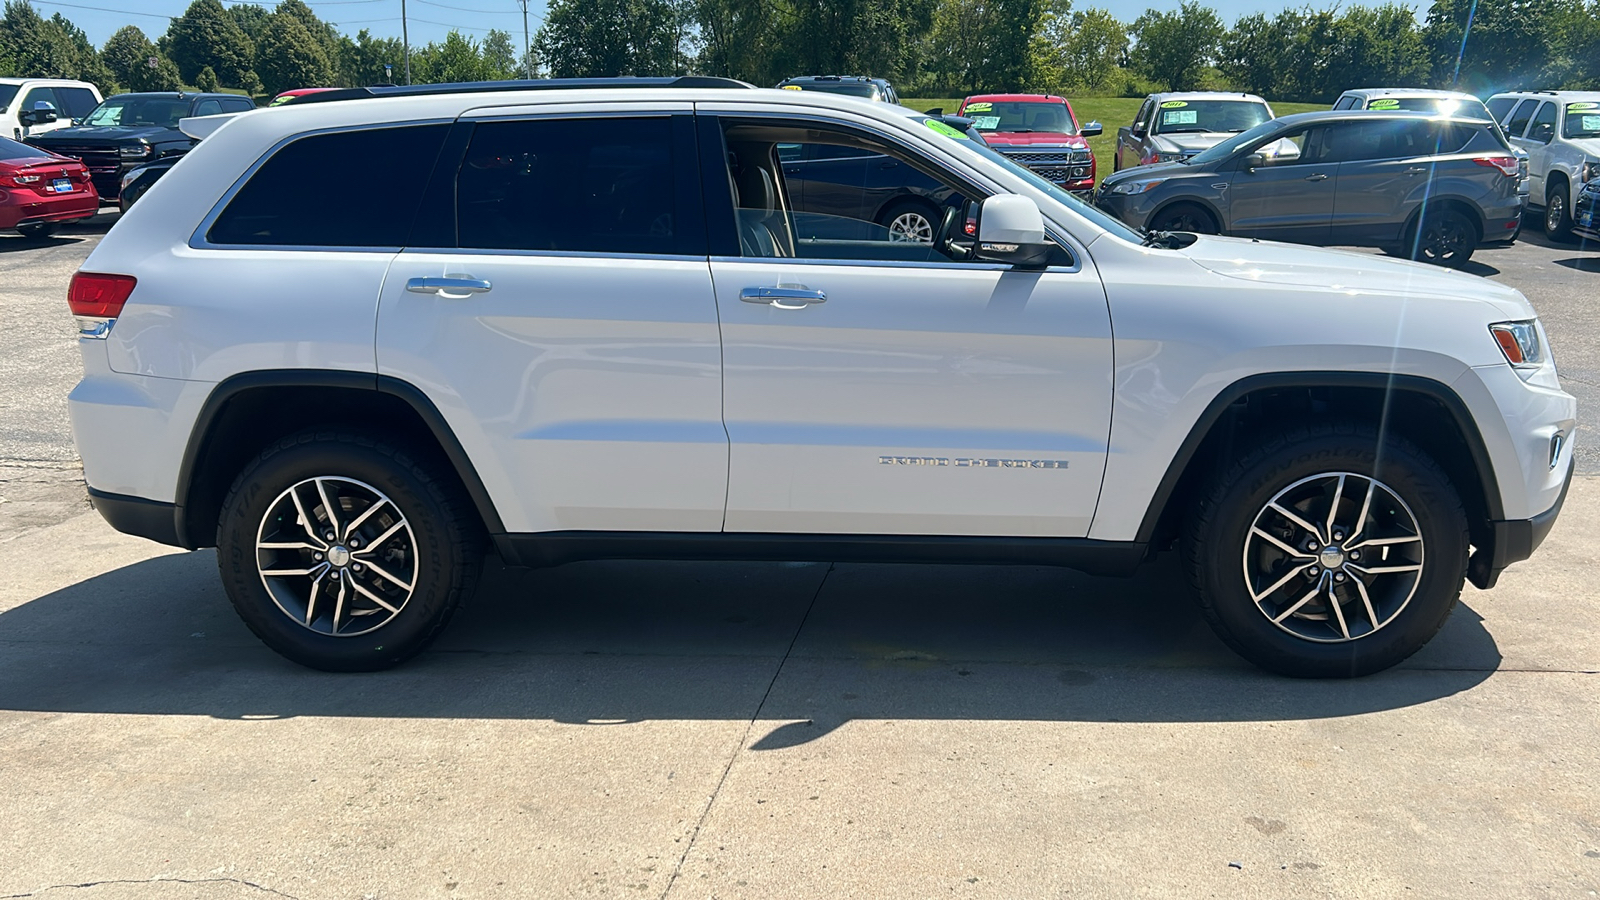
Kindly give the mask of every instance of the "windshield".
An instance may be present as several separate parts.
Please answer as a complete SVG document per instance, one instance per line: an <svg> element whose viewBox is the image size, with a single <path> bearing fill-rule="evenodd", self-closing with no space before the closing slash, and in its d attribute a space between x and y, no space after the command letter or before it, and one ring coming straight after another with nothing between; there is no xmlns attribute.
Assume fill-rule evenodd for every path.
<svg viewBox="0 0 1600 900"><path fill-rule="evenodd" d="M1563 136L1567 138L1587 138L1600 137L1600 101L1581 101L1567 104L1565 108L1566 113Z"/></svg>
<svg viewBox="0 0 1600 900"><path fill-rule="evenodd" d="M1371 99L1364 107L1369 110L1392 110L1425 112L1479 118L1490 121L1494 119L1482 101L1475 98L1465 98L1430 96L1395 97L1387 96Z"/></svg>
<svg viewBox="0 0 1600 900"><path fill-rule="evenodd" d="M21 85L0 85L0 112L5 111L19 90Z"/></svg>
<svg viewBox="0 0 1600 900"><path fill-rule="evenodd" d="M188 115L190 101L164 97L135 97L114 97L104 101L90 112L82 124L93 126L149 126L176 127L180 119Z"/></svg>
<svg viewBox="0 0 1600 900"><path fill-rule="evenodd" d="M0 137L0 161L8 161L22 159L50 158L50 154L22 143L6 138Z"/></svg>
<svg viewBox="0 0 1600 900"><path fill-rule="evenodd" d="M975 101L965 104L960 114L974 120L975 126L980 132L1077 134L1078 130L1065 104L1051 101Z"/></svg>
<svg viewBox="0 0 1600 900"><path fill-rule="evenodd" d="M954 143L969 149L1011 173L1020 177L1058 202L1107 231L1132 242L1142 241L1141 235L1116 218L1110 216L1042 177L1032 170L1013 161L1006 156L985 145L969 139L959 139Z"/></svg>
<svg viewBox="0 0 1600 900"><path fill-rule="evenodd" d="M878 95L878 90L876 86L869 83L853 82L808 82L801 84L784 85L785 88L832 93L872 99L876 99Z"/></svg>
<svg viewBox="0 0 1600 900"><path fill-rule="evenodd" d="M1258 101L1236 100L1170 100L1161 103L1156 111L1152 132L1158 134L1198 132L1243 132L1271 119L1272 115L1266 105Z"/></svg>
<svg viewBox="0 0 1600 900"><path fill-rule="evenodd" d="M1183 162L1188 165L1207 166L1213 165L1228 157L1238 149L1258 140L1278 130L1281 124L1275 120L1269 120L1246 131L1224 141L1193 156Z"/></svg>

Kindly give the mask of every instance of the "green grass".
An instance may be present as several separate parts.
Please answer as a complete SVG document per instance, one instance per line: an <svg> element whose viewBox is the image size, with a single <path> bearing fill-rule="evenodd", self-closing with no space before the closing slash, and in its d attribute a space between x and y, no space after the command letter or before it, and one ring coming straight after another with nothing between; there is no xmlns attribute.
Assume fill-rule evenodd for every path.
<svg viewBox="0 0 1600 900"><path fill-rule="evenodd" d="M1130 124L1143 101L1143 97L1087 97L1075 99L1068 97L1080 122L1099 121L1105 127L1102 135L1087 139L1097 161L1097 181L1111 172L1115 149L1117 129ZM921 110L943 108L946 113L954 113L960 104L962 98L902 99L902 105ZM1299 103L1269 100L1275 113L1279 115L1326 109L1327 104Z"/></svg>

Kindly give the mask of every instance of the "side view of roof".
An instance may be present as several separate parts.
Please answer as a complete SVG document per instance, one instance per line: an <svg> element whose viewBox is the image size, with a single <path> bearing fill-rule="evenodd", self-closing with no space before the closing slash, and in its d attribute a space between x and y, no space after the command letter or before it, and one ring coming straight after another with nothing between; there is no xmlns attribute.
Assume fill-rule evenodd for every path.
<svg viewBox="0 0 1600 900"><path fill-rule="evenodd" d="M286 105L298 105L367 98L517 91L569 90L590 88L599 89L721 88L752 89L753 85L733 79L707 76L678 76L674 77L636 77L515 80L399 86L347 88L308 94L296 98Z"/></svg>

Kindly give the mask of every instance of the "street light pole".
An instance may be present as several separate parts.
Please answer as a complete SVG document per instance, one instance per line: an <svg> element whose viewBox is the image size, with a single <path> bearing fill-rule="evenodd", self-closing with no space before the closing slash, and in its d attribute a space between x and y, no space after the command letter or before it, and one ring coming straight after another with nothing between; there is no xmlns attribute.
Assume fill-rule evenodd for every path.
<svg viewBox="0 0 1600 900"><path fill-rule="evenodd" d="M401 0L402 24L402 32L404 67L405 84L411 84L411 71L409 50L408 27L405 0Z"/></svg>
<svg viewBox="0 0 1600 900"><path fill-rule="evenodd" d="M524 27L525 49L523 63L525 77L532 81L533 76L528 23L528 0L520 0Z"/></svg>

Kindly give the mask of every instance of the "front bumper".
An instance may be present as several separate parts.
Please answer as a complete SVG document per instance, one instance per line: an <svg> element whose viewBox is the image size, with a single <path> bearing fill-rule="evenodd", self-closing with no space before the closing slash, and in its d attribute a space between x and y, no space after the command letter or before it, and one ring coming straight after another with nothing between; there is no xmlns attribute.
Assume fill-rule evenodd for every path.
<svg viewBox="0 0 1600 900"><path fill-rule="evenodd" d="M1583 238L1600 241L1600 192L1592 192L1585 189L1580 195L1572 210L1573 232Z"/></svg>
<svg viewBox="0 0 1600 900"><path fill-rule="evenodd" d="M1467 577L1474 586L1484 590L1494 587L1502 571L1513 563L1528 559L1547 537L1561 511L1571 483L1573 468L1570 464L1556 503L1547 511L1527 519L1490 521L1490 546L1476 549L1469 560Z"/></svg>

